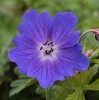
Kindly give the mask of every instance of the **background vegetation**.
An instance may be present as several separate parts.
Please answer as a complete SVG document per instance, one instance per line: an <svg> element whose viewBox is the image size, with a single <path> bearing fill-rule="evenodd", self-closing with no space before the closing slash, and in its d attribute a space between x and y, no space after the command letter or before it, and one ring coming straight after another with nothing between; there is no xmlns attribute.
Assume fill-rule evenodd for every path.
<svg viewBox="0 0 99 100"><path fill-rule="evenodd" d="M14 46L12 42L13 38L18 34L18 32L17 28L19 23L21 22L23 13L27 10L30 9L34 9L38 11L38 12L47 11L53 16L58 12L64 12L71 11L75 13L78 17L79 21L77 26L76 28L81 30L81 32L91 28L99 28L99 0L0 0L0 100L45 100L45 94L43 89L39 87L38 83L35 78L34 80L28 78L24 75L20 75L16 66L16 64L9 61L8 56L7 54L9 49ZM91 49L92 50L98 53L95 53L95 55L91 57L91 66L97 63L98 65L99 63L99 42L96 41L93 34L89 34L83 42L84 48L83 52L85 52ZM99 100L99 92L87 91L86 93L85 91L85 96L86 100ZM99 73L98 72L92 80L92 81L99 77Z"/></svg>

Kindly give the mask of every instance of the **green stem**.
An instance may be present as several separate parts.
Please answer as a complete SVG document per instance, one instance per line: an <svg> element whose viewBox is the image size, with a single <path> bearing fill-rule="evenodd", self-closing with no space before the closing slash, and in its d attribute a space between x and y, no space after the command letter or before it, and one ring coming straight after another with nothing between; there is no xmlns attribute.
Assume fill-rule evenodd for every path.
<svg viewBox="0 0 99 100"><path fill-rule="evenodd" d="M79 43L81 43L81 42L89 32L93 32L93 29L90 29L82 33L82 35L80 37Z"/></svg>
<svg viewBox="0 0 99 100"><path fill-rule="evenodd" d="M82 72L80 72L80 87L82 87Z"/></svg>
<svg viewBox="0 0 99 100"><path fill-rule="evenodd" d="M46 91L46 100L50 100L49 95L49 88L47 88Z"/></svg>

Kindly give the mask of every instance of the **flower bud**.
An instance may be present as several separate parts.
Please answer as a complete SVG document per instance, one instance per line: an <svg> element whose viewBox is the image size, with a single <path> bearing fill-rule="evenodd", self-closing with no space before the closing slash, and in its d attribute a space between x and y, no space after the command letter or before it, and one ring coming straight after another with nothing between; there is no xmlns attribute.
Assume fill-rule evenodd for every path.
<svg viewBox="0 0 99 100"><path fill-rule="evenodd" d="M93 53L94 52L93 49L88 49L90 50L86 51L85 55L88 57L90 57Z"/></svg>
<svg viewBox="0 0 99 100"><path fill-rule="evenodd" d="M97 29L93 29L92 31L95 35L96 40L99 41L99 28Z"/></svg>
<svg viewBox="0 0 99 100"><path fill-rule="evenodd" d="M81 37L80 35L79 43L81 43L81 42L85 37L88 33L93 32L95 35L96 40L99 41L99 28L95 29L90 29L82 33Z"/></svg>

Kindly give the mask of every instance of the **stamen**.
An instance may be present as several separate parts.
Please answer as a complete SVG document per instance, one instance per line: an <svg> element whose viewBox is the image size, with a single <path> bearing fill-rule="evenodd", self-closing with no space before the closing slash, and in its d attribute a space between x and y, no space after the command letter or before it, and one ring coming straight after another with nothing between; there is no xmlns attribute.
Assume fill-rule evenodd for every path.
<svg viewBox="0 0 99 100"><path fill-rule="evenodd" d="M53 44L53 42L49 43L52 44Z"/></svg>
<svg viewBox="0 0 99 100"><path fill-rule="evenodd" d="M45 44L42 45L47 45L48 41L46 41Z"/></svg>
<svg viewBox="0 0 99 100"><path fill-rule="evenodd" d="M54 51L52 47L51 49L52 53Z"/></svg>
<svg viewBox="0 0 99 100"><path fill-rule="evenodd" d="M50 43L47 44L50 45Z"/></svg>
<svg viewBox="0 0 99 100"><path fill-rule="evenodd" d="M48 55L50 54L50 51L45 50L45 54Z"/></svg>
<svg viewBox="0 0 99 100"><path fill-rule="evenodd" d="M49 51L46 50L45 53L46 55L50 55L50 54L52 51L51 50Z"/></svg>
<svg viewBox="0 0 99 100"><path fill-rule="evenodd" d="M44 48L42 47L39 49L42 50Z"/></svg>
<svg viewBox="0 0 99 100"><path fill-rule="evenodd" d="M49 52L50 55L51 51L51 49Z"/></svg>
<svg viewBox="0 0 99 100"><path fill-rule="evenodd" d="M44 49L43 50L42 52L46 55L50 55L54 50L53 49L54 44L53 46L53 42L46 41L43 45L44 46L41 46L40 50Z"/></svg>
<svg viewBox="0 0 99 100"><path fill-rule="evenodd" d="M53 44L53 42L49 42L51 43L48 43L48 45Z"/></svg>

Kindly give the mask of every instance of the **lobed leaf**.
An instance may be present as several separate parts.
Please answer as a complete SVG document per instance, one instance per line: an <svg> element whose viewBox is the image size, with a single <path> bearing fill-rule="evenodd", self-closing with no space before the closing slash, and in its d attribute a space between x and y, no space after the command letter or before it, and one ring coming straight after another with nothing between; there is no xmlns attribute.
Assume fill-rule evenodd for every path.
<svg viewBox="0 0 99 100"><path fill-rule="evenodd" d="M23 79L20 79L16 80L11 83L12 90L10 92L9 96L13 96L13 95L18 93L25 88L30 85L36 82L35 81L35 80L31 78L27 78Z"/></svg>
<svg viewBox="0 0 99 100"><path fill-rule="evenodd" d="M85 100L83 92L81 88L78 88L74 93L67 96L68 97L64 99L66 100Z"/></svg>
<svg viewBox="0 0 99 100"><path fill-rule="evenodd" d="M87 87L89 83L93 77L98 71L99 65L97 64L95 65L92 67L91 67L87 70L80 73L81 72L77 72L76 76L74 77L68 77L65 81L59 82L61 81L57 82L56 83L54 87L53 85L53 90L54 92L51 100L66 100L64 99L68 100L85 100L83 94L83 90L87 90L88 86L86 89L86 85ZM79 97L78 96L79 94L82 98L82 99ZM75 96L75 99L74 98Z"/></svg>
<svg viewBox="0 0 99 100"><path fill-rule="evenodd" d="M99 90L99 79L96 80L96 81L84 87L85 90Z"/></svg>

